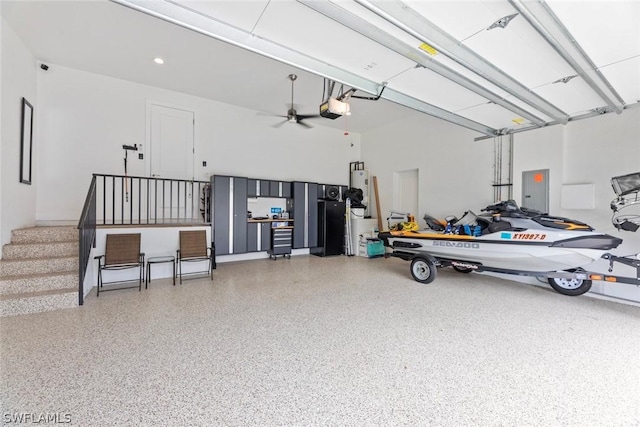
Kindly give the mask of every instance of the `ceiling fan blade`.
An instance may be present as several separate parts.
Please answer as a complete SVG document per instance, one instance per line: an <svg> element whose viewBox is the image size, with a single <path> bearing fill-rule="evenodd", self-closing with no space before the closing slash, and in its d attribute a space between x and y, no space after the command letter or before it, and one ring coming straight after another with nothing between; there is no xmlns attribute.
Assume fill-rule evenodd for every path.
<svg viewBox="0 0 640 427"><path fill-rule="evenodd" d="M319 114L309 115L298 114L297 116L299 120L301 120L309 118L315 118L322 117Z"/></svg>
<svg viewBox="0 0 640 427"><path fill-rule="evenodd" d="M285 118L288 117L280 114L276 114L261 112L257 112L257 115L260 116L278 117L282 117Z"/></svg>
<svg viewBox="0 0 640 427"><path fill-rule="evenodd" d="M283 124L288 122L288 120L283 120L285 121L282 121L273 125L272 126L272 127L277 128L283 125Z"/></svg>
<svg viewBox="0 0 640 427"><path fill-rule="evenodd" d="M302 119L298 119L297 124L301 125L308 129L312 128L312 126L308 124L303 122L303 121L300 120Z"/></svg>

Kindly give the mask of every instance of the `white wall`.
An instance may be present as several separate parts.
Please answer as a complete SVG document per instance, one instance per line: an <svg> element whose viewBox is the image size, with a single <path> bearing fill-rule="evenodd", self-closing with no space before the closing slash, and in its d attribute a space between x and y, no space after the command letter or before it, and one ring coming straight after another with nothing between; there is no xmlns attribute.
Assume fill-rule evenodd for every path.
<svg viewBox="0 0 640 427"><path fill-rule="evenodd" d="M362 160L372 176L377 176L383 227L387 225L386 219L393 206L393 173L418 168L419 181L418 186L419 196L418 211L413 213L421 226L425 225L422 218L425 213L442 218L449 215L461 216L465 211L470 209L476 212L493 201L493 144L491 140L479 142L474 142L477 133L425 115L418 120L408 119L399 121L367 133L362 136ZM372 217L377 218L373 188L371 194L373 201Z"/></svg>
<svg viewBox="0 0 640 427"><path fill-rule="evenodd" d="M563 183L564 166L564 146L563 142L565 127L559 125L515 134L513 148L513 199L522 206L522 172L532 170L549 169L549 214L560 215L561 198L561 187Z"/></svg>
<svg viewBox="0 0 640 427"><path fill-rule="evenodd" d="M9 243L12 229L35 225L36 191L40 178L36 167L41 144L38 131L34 129L33 142L32 185L19 183L20 159L21 122L22 97L25 97L34 107L34 128L40 113L36 100L36 61L24 44L2 17L1 34L1 55L2 59L1 84L2 94L0 150L1 154L0 167L0 223L1 239L0 246ZM0 248L0 259L2 253Z"/></svg>
<svg viewBox="0 0 640 427"><path fill-rule="evenodd" d="M123 174L123 144L143 144L142 154L148 144L147 103L152 102L195 111L195 179L207 180L212 174L223 174L287 180L302 180L324 183L348 184L349 161L358 160L360 155L360 136L354 133L345 138L342 131L319 126L309 129L288 123L278 128L271 127L280 118L259 116L253 111L201 98L64 67L50 63L49 71L38 73L38 103L41 113L38 121L42 147L40 152L37 221L76 220L80 213L92 173ZM145 160L138 160L135 154L128 156L128 175L148 176ZM202 167L202 161L207 161L207 167Z"/></svg>

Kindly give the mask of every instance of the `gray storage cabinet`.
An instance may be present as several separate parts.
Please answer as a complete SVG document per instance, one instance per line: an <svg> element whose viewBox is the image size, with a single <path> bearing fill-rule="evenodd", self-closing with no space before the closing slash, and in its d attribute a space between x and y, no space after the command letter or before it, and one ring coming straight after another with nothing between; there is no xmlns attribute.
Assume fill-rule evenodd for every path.
<svg viewBox="0 0 640 427"><path fill-rule="evenodd" d="M290 227L271 227L271 247L269 250L270 258L275 260L279 254L289 258L291 255L292 243L293 229Z"/></svg>
<svg viewBox="0 0 640 427"><path fill-rule="evenodd" d="M271 181L267 180L260 179L259 182L260 187L258 195L262 197L268 197L270 194L270 182Z"/></svg>
<svg viewBox="0 0 640 427"><path fill-rule="evenodd" d="M214 191L213 200L213 239L216 245L216 255L247 253L247 178L241 177L233 177L218 175L212 176L212 187ZM233 208L230 216L230 208Z"/></svg>
<svg viewBox="0 0 640 427"><path fill-rule="evenodd" d="M248 204L247 197L247 178L239 177L233 177L233 254L247 253L247 208Z"/></svg>
<svg viewBox="0 0 640 427"><path fill-rule="evenodd" d="M247 223L247 252L254 252L258 251L258 237L259 223Z"/></svg>
<svg viewBox="0 0 640 427"><path fill-rule="evenodd" d="M230 207L230 177L226 176L214 175L211 179L211 185L213 189L213 241L215 242L217 255L224 255L229 254L230 247L229 242L230 225L231 223L229 215Z"/></svg>
<svg viewBox="0 0 640 427"><path fill-rule="evenodd" d="M258 180L254 179L248 179L247 182L247 197L252 197L250 198L258 197L259 193L257 188Z"/></svg>
<svg viewBox="0 0 640 427"><path fill-rule="evenodd" d="M317 246L317 238L318 216L317 206L318 200L317 196L318 192L318 183L292 182L293 197L288 207L294 221L293 238L292 248L296 249L301 248L312 248Z"/></svg>
<svg viewBox="0 0 640 427"><path fill-rule="evenodd" d="M268 251L271 247L271 222L248 222L247 227L247 252L255 252Z"/></svg>
<svg viewBox="0 0 640 427"><path fill-rule="evenodd" d="M313 248L318 246L318 200L317 196L318 188L318 183L308 183L308 194L309 194L307 207L308 225L307 229L308 241L308 247Z"/></svg>
<svg viewBox="0 0 640 427"><path fill-rule="evenodd" d="M217 255L238 254L259 251L269 251L272 246L271 226L267 223L247 223L248 197L269 197L276 194L287 199L287 209L294 220L294 227L291 233L291 248L313 248L318 246L318 199L319 185L315 183L249 179L245 177L236 177L220 175L215 175L210 179L213 192L213 210L212 233Z"/></svg>

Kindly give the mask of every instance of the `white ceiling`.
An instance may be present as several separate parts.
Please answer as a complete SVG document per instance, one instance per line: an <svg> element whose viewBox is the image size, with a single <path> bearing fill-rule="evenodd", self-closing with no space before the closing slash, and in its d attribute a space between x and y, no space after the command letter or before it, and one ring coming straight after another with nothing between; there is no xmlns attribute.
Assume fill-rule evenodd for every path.
<svg viewBox="0 0 640 427"><path fill-rule="evenodd" d="M316 114L323 99L324 76L358 89L350 100L352 115L332 120L317 118L306 121L313 126L328 126L363 133L381 125L410 115L431 114L477 131L479 137L559 123L604 112L609 113L640 105L640 1L549 1L543 3L566 29L565 33L544 22L549 14L533 19L530 12L540 16L540 2L515 0L467 1L396 1L254 0L250 1L142 0L92 1L1 1L2 15L41 62L66 66L208 98L257 111L285 115L291 98L288 74L296 73L295 102L298 114ZM544 30L552 42L566 36L576 43L556 49L542 36ZM567 49L577 63L585 68L581 75L557 50ZM487 29L496 21L517 13L505 28ZM280 119L251 113L251 119L276 124ZM152 62L154 57L163 57L166 63L160 67ZM354 97L372 97L382 92L381 100L362 100ZM588 80L600 81L605 89L597 90ZM424 43L436 49L435 56L424 51ZM535 21L547 25L542 33L534 28ZM587 59L572 51L577 44ZM558 80L577 75L564 84Z"/></svg>

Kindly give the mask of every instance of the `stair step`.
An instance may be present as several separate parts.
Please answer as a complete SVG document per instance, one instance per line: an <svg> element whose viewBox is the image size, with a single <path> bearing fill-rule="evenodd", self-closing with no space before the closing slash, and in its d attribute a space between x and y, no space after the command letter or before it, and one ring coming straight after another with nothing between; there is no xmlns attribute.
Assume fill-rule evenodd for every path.
<svg viewBox="0 0 640 427"><path fill-rule="evenodd" d="M44 243L55 242L78 241L78 231L76 228L67 226L37 226L35 227L31 227L13 230L12 232L11 243Z"/></svg>
<svg viewBox="0 0 640 427"><path fill-rule="evenodd" d="M78 272L79 266L79 261L77 256L72 257L47 257L27 259L9 260L0 260L0 278L5 279L14 278L11 276L20 276L32 274L38 274L64 272Z"/></svg>
<svg viewBox="0 0 640 427"><path fill-rule="evenodd" d="M3 246L2 259L0 263L0 317L12 316L78 307L78 230L72 226L37 226L14 230L11 234L11 243Z"/></svg>
<svg viewBox="0 0 640 427"><path fill-rule="evenodd" d="M11 276L8 278L0 279L0 297L7 295L11 295L34 292L39 292L66 289L75 289L77 293L78 283L78 271L58 273L35 274L16 276Z"/></svg>
<svg viewBox="0 0 640 427"><path fill-rule="evenodd" d="M78 307L78 294L77 289L62 289L60 290L23 294L17 294L9 296L4 296L0 298L0 317L5 317L43 312L69 308Z"/></svg>
<svg viewBox="0 0 640 427"><path fill-rule="evenodd" d="M73 241L46 243L15 243L4 245L2 253L3 259L8 260L24 259L61 256L77 256L78 252L78 244L77 239Z"/></svg>

